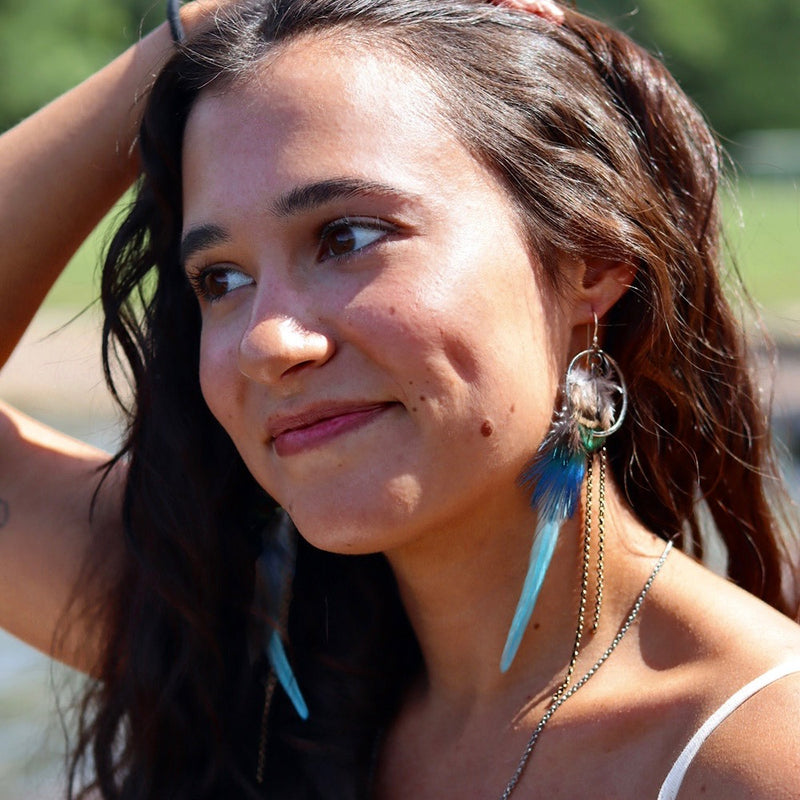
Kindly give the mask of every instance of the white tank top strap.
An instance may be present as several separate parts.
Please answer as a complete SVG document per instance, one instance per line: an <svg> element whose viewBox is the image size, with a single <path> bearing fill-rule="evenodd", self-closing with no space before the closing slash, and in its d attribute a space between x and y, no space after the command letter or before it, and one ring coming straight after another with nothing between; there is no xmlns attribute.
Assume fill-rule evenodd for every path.
<svg viewBox="0 0 800 800"><path fill-rule="evenodd" d="M793 660L772 668L750 682L735 693L715 712L711 715L692 737L675 762L662 785L658 795L658 800L676 800L684 778L688 769L700 748L706 740L738 707L767 686L791 674L800 673L800 660Z"/></svg>

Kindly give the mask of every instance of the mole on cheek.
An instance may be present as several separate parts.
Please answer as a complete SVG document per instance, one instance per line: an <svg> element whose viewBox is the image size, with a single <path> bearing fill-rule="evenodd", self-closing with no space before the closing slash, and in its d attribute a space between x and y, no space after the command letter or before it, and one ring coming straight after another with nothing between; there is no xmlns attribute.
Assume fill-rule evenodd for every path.
<svg viewBox="0 0 800 800"><path fill-rule="evenodd" d="M486 438L492 436L494 428L489 420L485 420L482 424L480 430L482 436Z"/></svg>

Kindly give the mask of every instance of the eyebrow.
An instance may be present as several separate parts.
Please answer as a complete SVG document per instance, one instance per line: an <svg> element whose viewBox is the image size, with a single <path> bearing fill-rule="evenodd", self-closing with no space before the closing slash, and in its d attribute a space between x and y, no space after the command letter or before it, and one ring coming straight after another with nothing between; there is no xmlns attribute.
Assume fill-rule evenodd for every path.
<svg viewBox="0 0 800 800"><path fill-rule="evenodd" d="M311 183L292 189L279 197L272 207L273 213L280 218L311 210L332 201L365 196L380 196L408 201L416 199L414 195L408 194L388 185L378 182L349 177L330 179Z"/></svg>
<svg viewBox="0 0 800 800"><path fill-rule="evenodd" d="M408 202L418 199L416 195L401 191L387 184L357 178L343 177L314 182L296 187L281 195L272 205L271 212L277 217L282 218L309 211L333 201L368 196L378 196ZM225 228L215 224L203 224L189 230L182 240L180 250L180 263L185 264L193 256L201 251L230 241L230 235Z"/></svg>
<svg viewBox="0 0 800 800"><path fill-rule="evenodd" d="M180 248L180 263L185 264L194 255L198 252L229 241L230 237L226 230L219 225L211 224L205 224L190 229L182 240Z"/></svg>

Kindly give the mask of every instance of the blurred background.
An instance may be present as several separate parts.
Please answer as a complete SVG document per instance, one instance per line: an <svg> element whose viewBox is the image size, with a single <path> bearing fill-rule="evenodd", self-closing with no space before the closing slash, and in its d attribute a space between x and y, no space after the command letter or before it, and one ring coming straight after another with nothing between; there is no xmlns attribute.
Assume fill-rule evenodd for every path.
<svg viewBox="0 0 800 800"><path fill-rule="evenodd" d="M800 120L800 6L797 0L766 0L737 4L720 0L578 0L579 9L608 20L659 55L706 114L732 158L731 187L724 200L731 269L738 267L777 345L777 370L771 375L771 356L763 351L764 394L775 393L776 432L786 452L786 468L794 487L799 486L795 464L800 446ZM118 435L117 415L104 390L99 365L98 315L93 302L98 262L115 214L111 214L79 252L50 295L27 336L0 376L0 397L68 432L112 450ZM104 64L163 18L164 2L143 0L0 0L0 131L7 128ZM77 677L4 634L0 634L0 800L47 800L61 796L63 735L55 697L66 703ZM752 315L747 324L758 327Z"/></svg>

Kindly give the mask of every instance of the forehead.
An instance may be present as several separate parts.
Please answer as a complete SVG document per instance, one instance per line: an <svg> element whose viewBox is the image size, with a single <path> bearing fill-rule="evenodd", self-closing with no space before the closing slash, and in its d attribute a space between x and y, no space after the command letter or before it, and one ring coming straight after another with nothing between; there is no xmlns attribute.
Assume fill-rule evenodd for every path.
<svg viewBox="0 0 800 800"><path fill-rule="evenodd" d="M363 46L345 38L305 38L286 46L259 64L252 73L220 92L208 91L198 99L187 123L184 145L184 187L188 212L208 195L235 186L239 200L257 183L283 192L289 183L351 176L380 181L414 193L424 193L436 182L445 195L448 182L476 181L494 185L494 181L450 131L444 117L442 105L424 73L398 57Z"/></svg>

